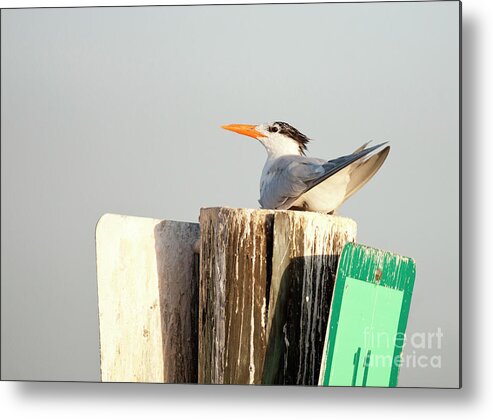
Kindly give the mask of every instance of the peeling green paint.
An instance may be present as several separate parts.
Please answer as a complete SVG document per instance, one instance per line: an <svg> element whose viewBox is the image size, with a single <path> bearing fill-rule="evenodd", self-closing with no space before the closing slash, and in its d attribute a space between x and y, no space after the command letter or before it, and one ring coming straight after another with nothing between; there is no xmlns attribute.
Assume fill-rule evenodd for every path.
<svg viewBox="0 0 493 420"><path fill-rule="evenodd" d="M338 268L319 382L322 386L371 386L392 387L397 385L399 362L410 306L415 277L415 264L412 259L362 245L352 243L348 243L343 250Z"/></svg>

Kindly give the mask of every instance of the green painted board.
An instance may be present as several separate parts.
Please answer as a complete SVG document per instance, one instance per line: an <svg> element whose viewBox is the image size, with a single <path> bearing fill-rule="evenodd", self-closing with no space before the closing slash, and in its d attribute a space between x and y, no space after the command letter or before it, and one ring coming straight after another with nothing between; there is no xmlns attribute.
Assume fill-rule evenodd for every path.
<svg viewBox="0 0 493 420"><path fill-rule="evenodd" d="M343 250L338 267L319 380L319 385L330 386L361 386L392 387L397 385L401 354L410 306L415 277L415 263L411 258L353 243L348 243Z"/></svg>

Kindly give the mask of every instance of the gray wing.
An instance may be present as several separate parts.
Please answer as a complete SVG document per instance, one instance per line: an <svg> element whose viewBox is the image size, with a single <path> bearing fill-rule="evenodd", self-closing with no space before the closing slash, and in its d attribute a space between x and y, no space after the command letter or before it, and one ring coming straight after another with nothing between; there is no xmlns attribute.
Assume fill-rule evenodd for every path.
<svg viewBox="0 0 493 420"><path fill-rule="evenodd" d="M259 202L263 208L276 209L289 209L299 196L305 193L334 174L369 154L386 143L384 143L365 149L359 150L352 154L328 161L300 156L292 156L279 158L269 170L265 176L261 185L261 196Z"/></svg>
<svg viewBox="0 0 493 420"><path fill-rule="evenodd" d="M302 156L285 156L277 159L264 176L261 182L259 202L262 208L271 209L285 209L289 208L289 204L293 198L295 199L307 190L309 183L323 176L325 172L324 165L326 161L319 159Z"/></svg>

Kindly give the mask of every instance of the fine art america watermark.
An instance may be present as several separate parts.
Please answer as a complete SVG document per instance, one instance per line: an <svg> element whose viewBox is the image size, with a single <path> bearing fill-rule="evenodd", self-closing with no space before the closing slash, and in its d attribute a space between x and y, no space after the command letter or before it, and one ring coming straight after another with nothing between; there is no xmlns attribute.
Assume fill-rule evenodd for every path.
<svg viewBox="0 0 493 420"><path fill-rule="evenodd" d="M389 367L393 365L400 367L413 368L442 368L442 360L441 353L443 333L439 326L435 332L415 332L411 334L407 334L399 333L392 335L386 332L376 332L367 326L363 332L364 336L364 346L368 349L397 349L396 354L391 355L386 352L374 351L368 361L369 366L378 367ZM406 345L406 351L403 355L403 349Z"/></svg>

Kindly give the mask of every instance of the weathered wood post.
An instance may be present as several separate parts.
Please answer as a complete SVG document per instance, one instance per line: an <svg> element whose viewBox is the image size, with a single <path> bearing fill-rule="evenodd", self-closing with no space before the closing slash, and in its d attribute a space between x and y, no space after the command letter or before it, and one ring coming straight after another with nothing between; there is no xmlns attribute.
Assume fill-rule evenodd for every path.
<svg viewBox="0 0 493 420"><path fill-rule="evenodd" d="M261 383L266 344L267 306L269 296L269 284L271 265L273 216L273 211L221 208L201 209L200 216L201 245L200 256L199 325L199 368L198 383L233 384Z"/></svg>
<svg viewBox="0 0 493 420"><path fill-rule="evenodd" d="M197 328L198 286L197 268L194 262L193 244L199 237L199 224L107 214L99 220L96 230L96 240L101 366L101 379L105 382L140 382L185 383L197 382Z"/></svg>
<svg viewBox="0 0 493 420"><path fill-rule="evenodd" d="M355 241L357 224L351 219L316 213L286 211L288 212L276 212L274 220L274 239L267 334L269 338L263 375L263 382L270 384L316 385L318 381L333 289L339 258L346 243Z"/></svg>
<svg viewBox="0 0 493 420"><path fill-rule="evenodd" d="M355 240L356 226L353 220L332 216L305 212L215 208L202 209L200 214L201 246L199 306L199 383L222 383L251 384L268 383L316 385L319 373L333 282L339 256L345 243Z"/></svg>

